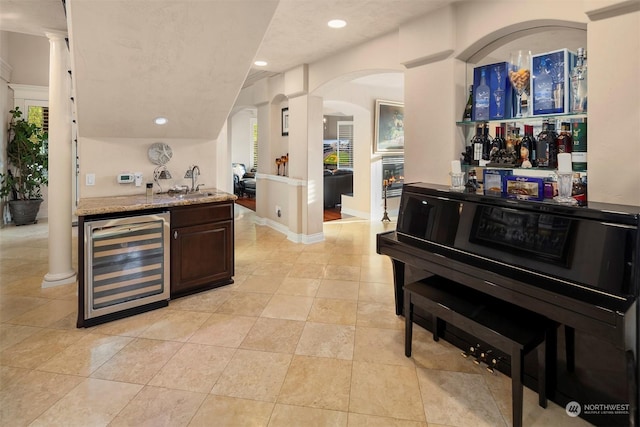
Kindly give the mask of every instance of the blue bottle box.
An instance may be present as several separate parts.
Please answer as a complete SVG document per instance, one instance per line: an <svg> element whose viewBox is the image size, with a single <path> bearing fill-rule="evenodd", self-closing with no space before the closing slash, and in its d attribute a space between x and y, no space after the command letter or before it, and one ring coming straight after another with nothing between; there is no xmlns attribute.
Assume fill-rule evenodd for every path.
<svg viewBox="0 0 640 427"><path fill-rule="evenodd" d="M576 59L576 54L566 49L559 50L540 54L532 55L531 73L532 109L533 115L550 114L565 114L569 112L571 88L570 87L570 72L575 65Z"/></svg>
<svg viewBox="0 0 640 427"><path fill-rule="evenodd" d="M474 100L472 110L472 120L494 120L509 119L513 117L513 90L508 75L508 62L501 62L482 66L474 68ZM481 74L484 69L486 82L490 89L489 108L489 118L477 117L476 110L476 101L475 97L478 92L478 88L481 83Z"/></svg>

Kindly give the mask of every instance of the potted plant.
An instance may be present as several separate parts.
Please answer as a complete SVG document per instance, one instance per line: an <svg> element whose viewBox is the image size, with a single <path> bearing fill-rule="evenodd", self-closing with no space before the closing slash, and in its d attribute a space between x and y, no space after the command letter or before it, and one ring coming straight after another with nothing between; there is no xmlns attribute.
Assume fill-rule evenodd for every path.
<svg viewBox="0 0 640 427"><path fill-rule="evenodd" d="M36 222L36 217L42 202L41 186L48 184L48 135L42 128L21 118L22 113L18 107L10 111L12 118L9 126L7 152L7 174L0 173L0 197L4 200L8 200L10 214L16 225L31 224Z"/></svg>

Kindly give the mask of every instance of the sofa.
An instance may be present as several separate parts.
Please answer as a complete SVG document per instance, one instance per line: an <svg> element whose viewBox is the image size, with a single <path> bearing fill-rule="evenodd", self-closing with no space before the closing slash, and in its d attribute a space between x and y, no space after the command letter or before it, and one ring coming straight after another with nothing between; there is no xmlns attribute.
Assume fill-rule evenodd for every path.
<svg viewBox="0 0 640 427"><path fill-rule="evenodd" d="M232 167L234 184L234 194L240 197L255 197L256 193L256 187L255 172L247 172L245 164L239 163L232 163Z"/></svg>
<svg viewBox="0 0 640 427"><path fill-rule="evenodd" d="M333 171L331 170L325 169L323 178L324 198L324 209L333 208L337 205L341 205L341 195L344 194L351 195L353 192L353 171L349 169L338 169Z"/></svg>

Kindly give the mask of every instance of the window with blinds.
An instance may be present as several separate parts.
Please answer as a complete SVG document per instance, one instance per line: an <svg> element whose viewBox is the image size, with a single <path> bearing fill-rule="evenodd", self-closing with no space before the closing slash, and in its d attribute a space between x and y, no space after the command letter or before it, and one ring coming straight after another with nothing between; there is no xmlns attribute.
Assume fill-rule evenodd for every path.
<svg viewBox="0 0 640 427"><path fill-rule="evenodd" d="M337 121L337 132L338 142L336 147L337 155L336 169L345 168L353 168L353 121Z"/></svg>
<svg viewBox="0 0 640 427"><path fill-rule="evenodd" d="M251 127L252 143L252 163L251 167L257 170L258 166L258 128L256 119L251 119L250 123Z"/></svg>
<svg viewBox="0 0 640 427"><path fill-rule="evenodd" d="M27 122L34 124L42 128L46 132L48 132L48 118L49 108L42 106L37 106L29 105L27 113Z"/></svg>

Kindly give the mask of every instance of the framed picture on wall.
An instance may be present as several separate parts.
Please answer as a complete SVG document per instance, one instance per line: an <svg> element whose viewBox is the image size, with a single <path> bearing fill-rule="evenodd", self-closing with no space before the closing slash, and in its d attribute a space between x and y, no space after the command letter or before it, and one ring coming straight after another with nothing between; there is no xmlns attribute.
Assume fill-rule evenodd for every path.
<svg viewBox="0 0 640 427"><path fill-rule="evenodd" d="M281 131L282 136L288 136L289 132L289 113L288 108L283 108L281 111Z"/></svg>
<svg viewBox="0 0 640 427"><path fill-rule="evenodd" d="M374 154L404 153L404 104L400 102L377 100L375 102L375 113L374 122L375 130L373 150Z"/></svg>

